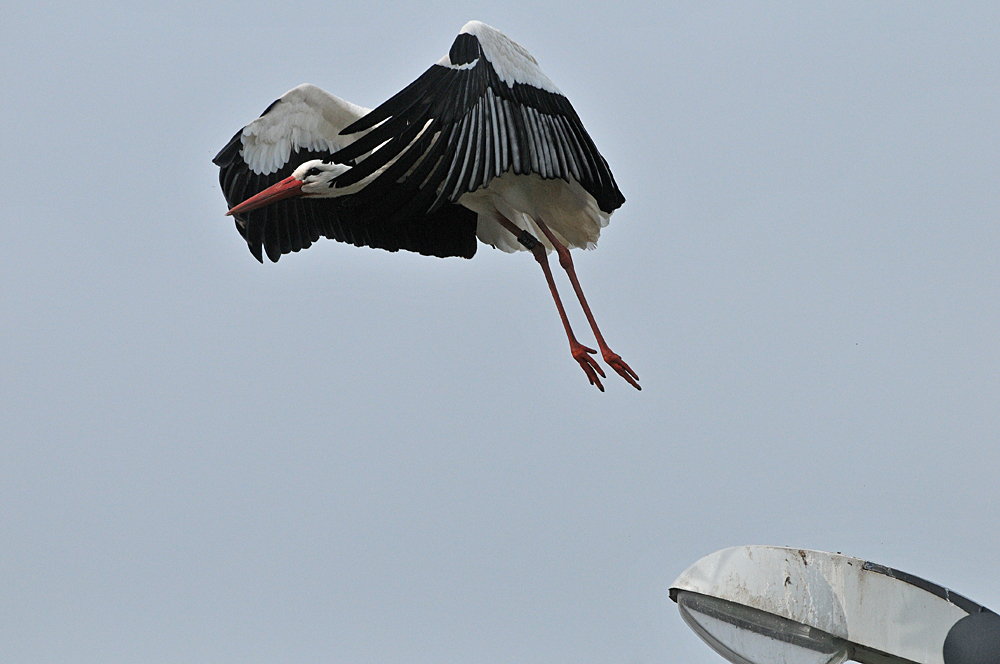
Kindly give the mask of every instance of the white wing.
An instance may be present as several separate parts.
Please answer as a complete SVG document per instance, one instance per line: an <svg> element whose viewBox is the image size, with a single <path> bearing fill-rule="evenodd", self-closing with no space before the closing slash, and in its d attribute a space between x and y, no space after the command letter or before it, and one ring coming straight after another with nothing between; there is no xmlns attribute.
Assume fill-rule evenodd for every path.
<svg viewBox="0 0 1000 664"><path fill-rule="evenodd" d="M449 205L429 213L417 213L407 219L385 220L376 208L355 204L347 197L332 199L297 198L280 201L264 208L235 216L236 226L254 256L261 262L265 253L274 262L284 254L300 251L324 236L337 241L395 251L402 249L435 256L472 256L476 250L476 214L460 206ZM333 96L312 85L302 85L288 92L269 106L260 117L238 132L213 160L220 168L220 184L230 208L290 176L298 165L313 159L331 160L333 154L365 134L340 135L343 129L363 116L369 110Z"/></svg>
<svg viewBox="0 0 1000 664"><path fill-rule="evenodd" d="M370 110L343 100L309 84L303 84L286 93L265 110L261 117L244 127L240 135L242 146L241 156L253 172L266 175L276 172L289 162L293 149L296 153L302 150L332 153L352 143L359 136L341 136L340 131L360 118Z"/></svg>
<svg viewBox="0 0 1000 664"><path fill-rule="evenodd" d="M369 132L333 156L341 164L357 159L357 165L337 179L337 187L349 186L377 174L363 189L390 214L435 209L446 202L456 203L463 195L477 190L508 171L516 175L536 174L543 179L575 180L595 200L600 210L609 215L625 201L608 167L567 98L539 68L533 56L498 30L472 21L463 28L446 56L395 96L344 129L342 133Z"/></svg>

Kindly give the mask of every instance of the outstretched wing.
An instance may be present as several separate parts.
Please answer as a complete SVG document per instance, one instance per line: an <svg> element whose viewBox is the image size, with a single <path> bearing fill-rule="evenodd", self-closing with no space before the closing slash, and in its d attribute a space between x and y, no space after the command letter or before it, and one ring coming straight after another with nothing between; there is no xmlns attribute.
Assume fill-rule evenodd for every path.
<svg viewBox="0 0 1000 664"><path fill-rule="evenodd" d="M340 198L296 198L284 200L235 217L237 228L246 241L252 254L262 262L264 252L274 263L284 254L307 248L322 236L343 242L393 251L404 249L428 255L471 257L475 252L475 214L458 206L451 206L411 220L388 220L369 207L359 206L349 196ZM335 97L314 86L306 84L293 89L271 104L259 118L238 132L212 161L220 167L220 183L227 202L232 207L288 177L300 164L313 159L329 160L340 149L353 143L361 134L345 136L340 133L346 126L362 117L369 110Z"/></svg>
<svg viewBox="0 0 1000 664"><path fill-rule="evenodd" d="M342 130L343 136L368 131L333 156L339 164L357 160L357 165L336 180L339 188L370 178L361 193L374 203L403 216L417 210L433 210L483 186L508 170L518 174L534 173L546 179L576 180L595 200L602 211L611 213L625 202L606 163L568 100L540 70L533 56L502 33L476 20L465 25L446 56L395 96Z"/></svg>
<svg viewBox="0 0 1000 664"><path fill-rule="evenodd" d="M364 115L367 110L333 96L314 86L305 84L291 90L267 107L259 118L236 133L212 161L220 167L220 184L228 205L232 207L287 177L300 164L312 159L329 159L334 152L352 142L353 138L338 135L343 128ZM246 240L252 254L262 262L262 247L273 262L283 254L307 248L322 235L333 236L338 229L336 204L319 214L314 204L304 205L304 200L288 200L235 217L237 229Z"/></svg>

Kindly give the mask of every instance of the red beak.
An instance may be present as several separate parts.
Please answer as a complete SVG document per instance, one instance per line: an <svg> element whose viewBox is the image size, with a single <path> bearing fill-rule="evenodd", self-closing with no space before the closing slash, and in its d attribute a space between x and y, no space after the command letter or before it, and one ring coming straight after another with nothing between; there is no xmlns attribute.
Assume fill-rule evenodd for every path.
<svg viewBox="0 0 1000 664"><path fill-rule="evenodd" d="M302 182L290 176L237 205L227 212L227 216L244 213L285 199L303 195L301 191Z"/></svg>

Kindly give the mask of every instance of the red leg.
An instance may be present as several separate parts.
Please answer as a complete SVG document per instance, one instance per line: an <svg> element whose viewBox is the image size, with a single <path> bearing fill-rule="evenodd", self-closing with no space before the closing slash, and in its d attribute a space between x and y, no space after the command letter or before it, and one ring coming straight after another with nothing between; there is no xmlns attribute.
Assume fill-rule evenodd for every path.
<svg viewBox="0 0 1000 664"><path fill-rule="evenodd" d="M577 277L569 249L558 241L546 224L540 220L534 220L548 239L558 254L560 265L565 269L595 336L605 362L635 388L641 390L638 380L638 376L620 357L609 348L600 331L582 290Z"/></svg>
<svg viewBox="0 0 1000 664"><path fill-rule="evenodd" d="M591 384L596 386L603 392L604 388L598 376L606 377L603 370L592 356L596 351L579 343L572 330L559 295L553 278L544 246L528 232L524 231L502 216L498 219L502 226L512 233L527 247L531 250L536 260L540 265L545 276L568 338L572 355L585 372Z"/></svg>

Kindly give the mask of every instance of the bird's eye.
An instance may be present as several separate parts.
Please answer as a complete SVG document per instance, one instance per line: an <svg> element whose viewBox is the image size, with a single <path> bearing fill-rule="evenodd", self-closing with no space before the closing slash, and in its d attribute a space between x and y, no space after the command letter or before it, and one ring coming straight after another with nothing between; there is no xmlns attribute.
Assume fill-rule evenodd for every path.
<svg viewBox="0 0 1000 664"><path fill-rule="evenodd" d="M320 169L316 167L312 167L307 171L306 176L306 177L310 177L315 176L320 174Z"/></svg>

